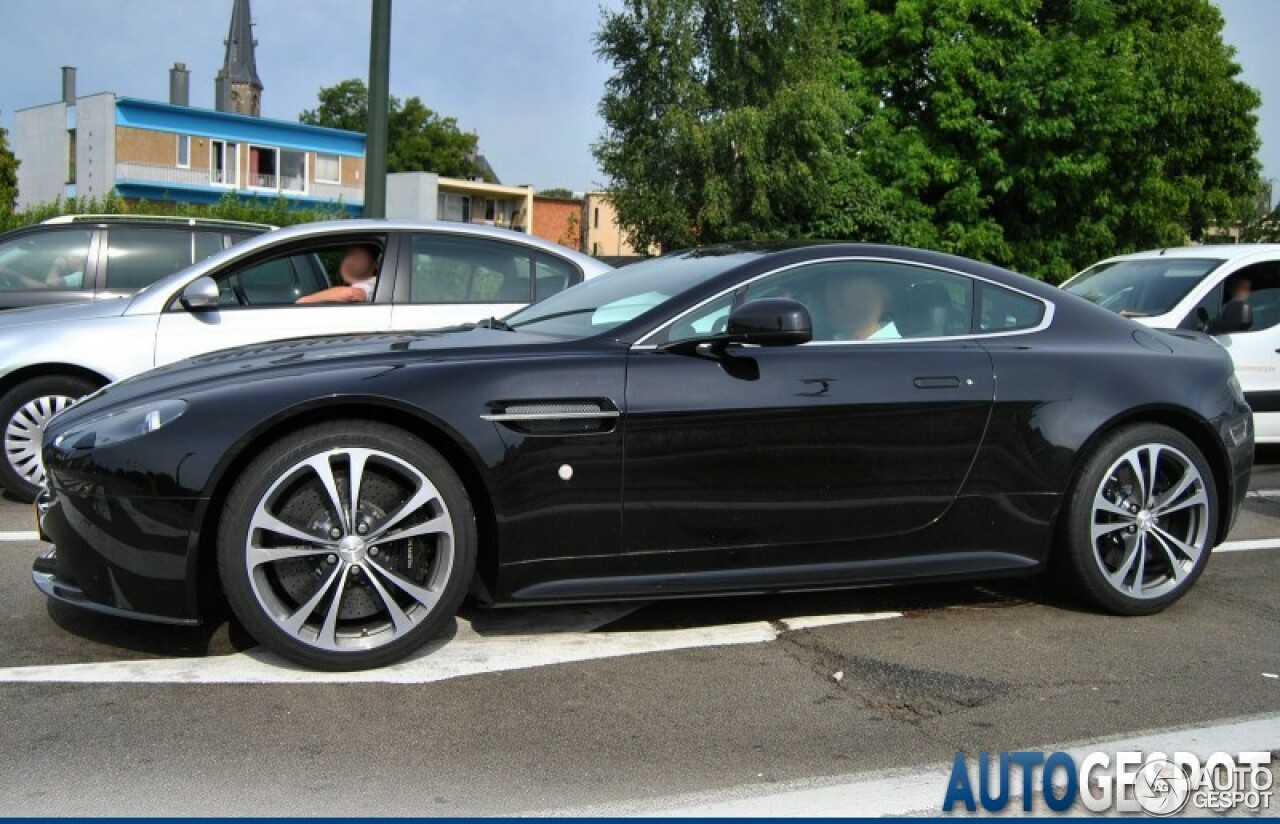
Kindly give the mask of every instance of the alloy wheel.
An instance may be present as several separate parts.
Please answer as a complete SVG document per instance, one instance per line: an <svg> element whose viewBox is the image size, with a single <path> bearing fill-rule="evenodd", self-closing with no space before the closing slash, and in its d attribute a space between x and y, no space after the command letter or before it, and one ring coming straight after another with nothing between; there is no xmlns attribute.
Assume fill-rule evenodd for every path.
<svg viewBox="0 0 1280 824"><path fill-rule="evenodd" d="M1204 479L1194 462L1180 450L1168 445L1152 443L1130 448L1111 465L1093 499L1090 535L1093 557L1108 584L1117 592L1132 599L1157 599L1177 589L1195 569L1202 555L1209 550L1210 503Z"/></svg>
<svg viewBox="0 0 1280 824"><path fill-rule="evenodd" d="M5 451L7 459L21 479L34 486L44 483L45 475L40 452L44 429L52 417L75 403L77 398L61 395L50 395L33 398L18 409L7 423L5 431Z"/></svg>
<svg viewBox="0 0 1280 824"><path fill-rule="evenodd" d="M441 598L455 561L454 523L443 497L429 478L419 469L389 452L365 448L335 448L305 458L280 475L260 498L251 518L244 553L250 586L260 606L280 630L310 647L332 653L378 648L407 634L431 616Z"/></svg>

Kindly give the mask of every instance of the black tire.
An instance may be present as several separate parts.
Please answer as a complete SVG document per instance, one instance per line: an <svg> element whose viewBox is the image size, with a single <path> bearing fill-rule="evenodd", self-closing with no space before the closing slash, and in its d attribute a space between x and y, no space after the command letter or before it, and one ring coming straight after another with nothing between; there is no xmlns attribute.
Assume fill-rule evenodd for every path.
<svg viewBox="0 0 1280 824"><path fill-rule="evenodd" d="M1161 611L1187 593L1204 570L1216 540L1220 515L1216 486L1210 465L1195 444L1176 430L1158 424L1138 424L1121 428L1105 437L1086 457L1064 509L1056 554L1049 572L1055 581L1099 608L1121 615L1150 615ZM1158 455L1154 498L1135 487L1151 486L1124 458L1137 452L1137 467L1149 467L1153 447ZM1163 502L1170 509L1162 511L1160 499L1173 491L1190 468L1199 476L1186 491ZM1200 552L1194 559L1183 555L1169 536ZM1202 494L1205 503L1177 507ZM1106 533L1094 538L1095 519ZM1138 583L1138 570L1145 572L1142 583ZM1105 502L1095 504L1100 492ZM1112 508L1126 512L1111 513Z"/></svg>
<svg viewBox="0 0 1280 824"><path fill-rule="evenodd" d="M65 375L51 375L27 380L13 387L0 398L0 429L5 441L4 457L0 462L0 484L9 495L23 502L34 501L40 485L31 481L32 477L43 478L43 472L38 463L38 452L34 457L23 450L14 450L15 442L10 440L11 427L20 422L26 428L34 422L29 418L22 417L24 408L40 399L69 398L78 400L96 390L98 385L84 378ZM41 429L27 429L31 437L23 437L22 444L33 444L38 451L38 434Z"/></svg>
<svg viewBox="0 0 1280 824"><path fill-rule="evenodd" d="M312 426L285 437L263 451L240 475L223 507L217 533L217 562L222 585L232 612L256 640L283 657L309 668L337 671L377 668L404 658L436 636L454 616L469 587L474 572L477 540L473 509L463 483L448 462L424 441L398 428L368 421L345 421ZM452 527L451 537L431 533L418 551L420 573L430 580L392 577L384 566L414 565L414 539L374 541L379 534L413 492L396 484L411 479L405 466L417 472L435 488L430 501L401 523L443 517ZM317 537L316 545L339 538L331 530L342 531L341 549L321 549L303 559L261 562L256 573L251 568L249 543L278 545L270 530L249 529L260 507L291 525ZM317 473L299 466L323 454L344 502L350 494L343 470L350 471L356 461L348 450L375 450L383 464L371 458L361 474L359 512L354 519L336 512ZM326 620L336 604L330 592L303 619L300 632L285 629L304 610L297 607L307 598L320 597L321 583L307 584L313 574L318 582L330 574L343 600L336 601L338 617L355 601L368 616L332 618L333 624L348 635L345 643L331 632L332 643L325 647ZM397 586L397 580L439 592L438 599L428 606ZM403 598L401 618L413 616L416 623L402 631L386 602L387 593ZM369 548L347 546L361 526L368 529ZM365 644L371 628L377 645L367 649L339 648L340 643ZM310 590L288 590L289 586L312 586ZM405 531L397 524L387 535ZM302 578L293 570L303 563ZM387 505L377 509L378 496Z"/></svg>

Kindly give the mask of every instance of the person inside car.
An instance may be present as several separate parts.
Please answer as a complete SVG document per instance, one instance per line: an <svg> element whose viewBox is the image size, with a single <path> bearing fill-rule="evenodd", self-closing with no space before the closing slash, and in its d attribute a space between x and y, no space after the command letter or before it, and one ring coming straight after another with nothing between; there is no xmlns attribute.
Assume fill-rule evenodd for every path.
<svg viewBox="0 0 1280 824"><path fill-rule="evenodd" d="M1246 276L1229 279L1227 288L1228 296L1228 301L1241 300L1248 300L1252 292L1252 281Z"/></svg>
<svg viewBox="0 0 1280 824"><path fill-rule="evenodd" d="M857 277L845 280L828 282L825 289L825 304L827 320L831 328L827 340L853 340L894 339L902 337L893 321L886 318L887 296L882 285L875 280L865 277Z"/></svg>
<svg viewBox="0 0 1280 824"><path fill-rule="evenodd" d="M301 304L326 303L362 303L371 301L376 287L378 255L380 251L375 245L357 244L347 248L339 266L339 273L344 283L298 298L296 303Z"/></svg>

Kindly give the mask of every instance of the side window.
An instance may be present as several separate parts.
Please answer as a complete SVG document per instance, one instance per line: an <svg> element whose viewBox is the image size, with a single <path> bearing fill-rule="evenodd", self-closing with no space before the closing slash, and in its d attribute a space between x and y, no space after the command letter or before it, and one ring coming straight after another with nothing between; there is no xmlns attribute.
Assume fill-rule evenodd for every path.
<svg viewBox="0 0 1280 824"><path fill-rule="evenodd" d="M800 301L808 307L813 324L815 341L882 340L960 336L969 334L974 283L968 277L904 263L853 260L809 264L756 282L748 288L745 300L769 297L785 297Z"/></svg>
<svg viewBox="0 0 1280 824"><path fill-rule="evenodd" d="M56 230L23 236L0 245L0 291L39 290L77 290L86 288L85 273L92 230Z"/></svg>
<svg viewBox="0 0 1280 824"><path fill-rule="evenodd" d="M259 258L248 264L222 270L213 276L219 287L220 305L228 307L294 306L303 297L313 295L336 285L355 286L366 289L371 300L377 289L380 242L368 240L352 241L348 240L294 251L290 254L266 259ZM353 303L344 297L325 294L312 299L312 304L347 305Z"/></svg>
<svg viewBox="0 0 1280 824"><path fill-rule="evenodd" d="M107 233L107 257L106 288L110 290L138 290L167 275L189 266L192 262L192 233L188 230L180 230L111 228Z"/></svg>
<svg viewBox="0 0 1280 824"><path fill-rule="evenodd" d="M528 304L533 294L532 253L511 244L474 238L424 235L417 235L412 240L410 302L417 304L440 303L471 303Z"/></svg>
<svg viewBox="0 0 1280 824"><path fill-rule="evenodd" d="M247 305L253 306L276 305L291 305L305 293L295 271L293 258L279 258L264 262L238 273L235 278L235 282L242 294L237 297Z"/></svg>
<svg viewBox="0 0 1280 824"><path fill-rule="evenodd" d="M980 296L978 312L975 319L976 331L985 333L1015 331L1033 328L1043 320L1045 307L1041 301L994 285L984 283L979 286Z"/></svg>
<svg viewBox="0 0 1280 824"><path fill-rule="evenodd" d="M1253 322L1246 333L1268 329L1280 323L1280 261L1270 261L1245 267L1227 278L1223 288L1222 303L1238 298L1246 300L1252 309Z"/></svg>
<svg viewBox="0 0 1280 824"><path fill-rule="evenodd" d="M718 334L725 331L732 307L748 301L769 298L785 298L799 301L809 310L816 342L929 338L970 335L974 282L964 276L907 264L856 260L821 262L796 267L763 278L688 313L669 327L663 341L676 341Z"/></svg>
<svg viewBox="0 0 1280 824"><path fill-rule="evenodd" d="M540 301L565 289L579 280L578 272L572 265L558 258L541 254L536 258L535 270L534 301Z"/></svg>

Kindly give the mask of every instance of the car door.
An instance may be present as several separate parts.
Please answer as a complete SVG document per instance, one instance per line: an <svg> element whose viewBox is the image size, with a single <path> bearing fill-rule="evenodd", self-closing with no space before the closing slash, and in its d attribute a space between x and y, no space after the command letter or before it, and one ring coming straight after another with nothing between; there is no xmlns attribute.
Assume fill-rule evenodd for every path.
<svg viewBox="0 0 1280 824"><path fill-rule="evenodd" d="M156 366L214 350L279 339L317 335L385 331L390 328L391 303L380 294L387 281L381 276L372 303L295 304L298 298L340 283L337 270L344 249L353 244L375 244L385 249L385 237L341 237L301 243L279 250L270 250L230 264L212 275L219 288L220 300L216 308L188 310L176 295L158 321L156 344Z"/></svg>
<svg viewBox="0 0 1280 824"><path fill-rule="evenodd" d="M25 232L16 233L0 243L0 309L87 301L93 298L94 262L96 258L96 237L93 227L41 227Z"/></svg>
<svg viewBox="0 0 1280 824"><path fill-rule="evenodd" d="M454 325L508 315L536 300L540 300L582 280L582 271L566 260L530 247L497 239L445 233L418 232L406 235L405 254L400 255L392 323L394 328L406 330Z"/></svg>
<svg viewBox="0 0 1280 824"><path fill-rule="evenodd" d="M974 284L961 274L889 261L849 259L811 263L770 274L700 307L631 350L626 399L624 538L626 552L750 550L758 562L762 550L774 564L797 563L881 537L919 530L942 516L957 494L981 443L993 400L994 382L989 356L970 337ZM771 295L804 302L814 320L815 338L806 345L771 348L730 347L718 355L706 347L678 352L660 347L664 343L722 332L732 305ZM842 339L839 315L826 305L847 283L875 283L884 306L881 332L867 340Z"/></svg>

